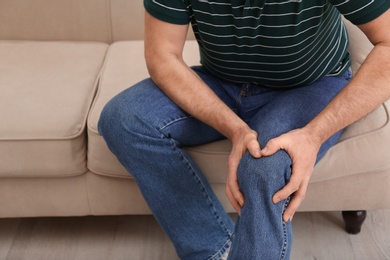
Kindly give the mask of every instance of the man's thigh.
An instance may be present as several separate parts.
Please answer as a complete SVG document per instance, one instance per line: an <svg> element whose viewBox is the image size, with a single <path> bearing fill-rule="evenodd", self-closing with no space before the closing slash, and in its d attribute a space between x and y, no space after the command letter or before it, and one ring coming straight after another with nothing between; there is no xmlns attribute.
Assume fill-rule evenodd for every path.
<svg viewBox="0 0 390 260"><path fill-rule="evenodd" d="M282 90L273 96L273 99L263 107L250 119L249 124L252 128L258 132L260 145L264 147L269 140L292 130L304 127L324 109L331 101L348 83L350 79L350 72L338 77L326 77L308 86L286 90ZM327 149L339 138L339 133L330 140L331 144L326 143ZM321 151L322 154L327 151Z"/></svg>
<svg viewBox="0 0 390 260"><path fill-rule="evenodd" d="M143 123L156 129L164 136L173 139L181 145L188 146L197 145L219 140L224 138L221 134L209 126L198 120L184 111L178 106L161 91L155 83L150 78L144 80L125 90L112 99L109 103L115 103L110 106L121 111L119 116L124 120L126 120L128 125L132 124L132 119L137 118L137 121L142 121ZM234 109L231 104L234 104L229 95L222 88L219 81L215 79L203 69L199 68L194 70L212 90L229 106Z"/></svg>

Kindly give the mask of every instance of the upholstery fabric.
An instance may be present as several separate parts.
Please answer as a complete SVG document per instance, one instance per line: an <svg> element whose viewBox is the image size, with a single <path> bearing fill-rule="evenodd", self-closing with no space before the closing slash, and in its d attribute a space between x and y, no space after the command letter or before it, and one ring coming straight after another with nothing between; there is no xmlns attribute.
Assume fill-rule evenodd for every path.
<svg viewBox="0 0 390 260"><path fill-rule="evenodd" d="M1 218L8 217L55 216L82 216L91 214L86 186L85 174L79 176L60 178L2 178L0 182L0 214Z"/></svg>
<svg viewBox="0 0 390 260"><path fill-rule="evenodd" d="M144 29L143 22L143 18L144 14L143 9L143 1L139 1L118 0L111 0L110 3L111 14L112 34L112 38L113 42L121 41L126 40L143 40ZM137 12L133 11L135 10L140 10ZM122 18L126 17L126 19Z"/></svg>
<svg viewBox="0 0 390 260"><path fill-rule="evenodd" d="M109 43L112 41L110 21L109 1L103 0L69 0L65 1L59 0L38 0L34 1L18 0L0 0L0 39L27 40L64 40L99 41Z"/></svg>
<svg viewBox="0 0 390 260"><path fill-rule="evenodd" d="M99 90L88 120L88 134L89 138L88 147L88 167L91 171L101 175L130 178L129 174L108 149L102 137L98 134L97 125L101 112L105 104L114 96L121 91L148 77L143 54L143 41L123 41L112 44L109 49L101 78ZM188 41L185 46L184 58L189 65L194 65L199 64L199 55L197 51L197 43L194 41Z"/></svg>
<svg viewBox="0 0 390 260"><path fill-rule="evenodd" d="M88 113L96 91L98 78L108 46L102 43L60 42L6 41L0 41L0 104L0 177L20 177L67 176L81 174L86 172L86 143L85 126Z"/></svg>

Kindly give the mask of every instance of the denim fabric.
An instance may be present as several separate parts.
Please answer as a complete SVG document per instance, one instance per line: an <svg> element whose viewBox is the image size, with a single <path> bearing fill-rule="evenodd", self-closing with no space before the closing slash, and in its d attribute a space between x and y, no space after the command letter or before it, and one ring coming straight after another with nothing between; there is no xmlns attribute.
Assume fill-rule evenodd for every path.
<svg viewBox="0 0 390 260"><path fill-rule="evenodd" d="M220 133L189 115L172 102L149 78L118 94L108 103L102 112L98 128L111 150L134 178L156 219L172 241L180 259L220 259L230 247L229 259L288 259L291 250L292 236L291 223L282 222L282 214L290 199L274 205L272 201L272 195L287 183L291 174L291 160L283 150L272 156L255 159L246 153L237 169L240 187L245 197L245 205L235 225L218 200L200 169L186 152L184 147L203 144L225 138ZM351 76L350 71L341 77L326 77L308 86L291 89L273 89L251 84L237 84L225 81L213 76L202 67L192 68L214 92L238 115L259 133L259 142L263 148L269 139L296 128L303 127L325 107L329 102L348 82ZM340 135L339 133L328 140L321 148L318 159L336 142Z"/></svg>

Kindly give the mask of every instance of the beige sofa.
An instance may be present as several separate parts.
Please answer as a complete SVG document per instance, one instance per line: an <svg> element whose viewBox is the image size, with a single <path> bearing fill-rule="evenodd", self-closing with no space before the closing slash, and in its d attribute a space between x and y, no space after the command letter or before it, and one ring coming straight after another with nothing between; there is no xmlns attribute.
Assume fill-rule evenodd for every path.
<svg viewBox="0 0 390 260"><path fill-rule="evenodd" d="M136 214L151 214L132 178L109 151L97 131L96 125L101 111L106 102L117 93L148 76L143 58L143 11L142 0L44 0L37 1L16 0L0 0L0 206L0 217L65 216ZM389 101L363 119L348 128L337 145L333 147L316 167L312 178L307 197L300 209L302 211L348 211L352 210L390 208L390 144ZM233 210L224 194L227 166L230 144L227 140L187 149L205 173L229 213ZM357 69L372 47L357 28L348 24L352 42L353 71ZM185 59L189 65L199 64L199 59L196 42L189 39L185 48Z"/></svg>

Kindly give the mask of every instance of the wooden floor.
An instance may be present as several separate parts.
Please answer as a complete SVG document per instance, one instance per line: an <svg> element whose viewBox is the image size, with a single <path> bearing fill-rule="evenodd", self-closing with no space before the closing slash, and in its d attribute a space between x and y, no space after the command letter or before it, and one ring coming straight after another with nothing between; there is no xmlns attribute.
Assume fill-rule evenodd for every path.
<svg viewBox="0 0 390 260"><path fill-rule="evenodd" d="M178 259L170 242L151 216L120 216L116 217L47 218L7 219L0 219L0 260L112 260L173 260ZM357 235L348 235L344 231L340 212L304 213L297 213L293 220L294 242L291 259L302 260L347 260L351 259L364 260L373 260L390 259L390 210L368 211L368 216L361 233Z"/></svg>

